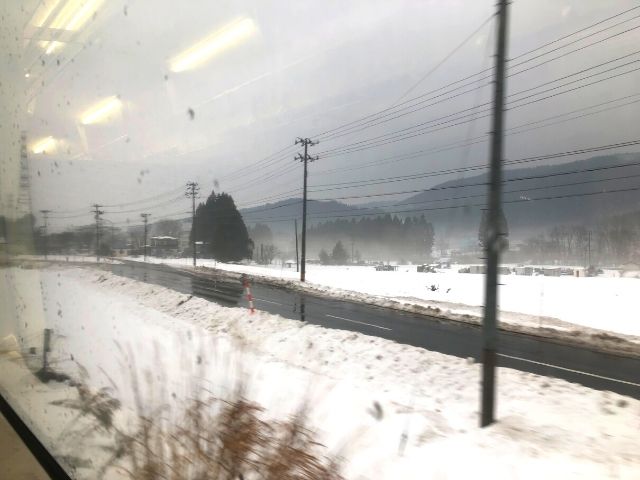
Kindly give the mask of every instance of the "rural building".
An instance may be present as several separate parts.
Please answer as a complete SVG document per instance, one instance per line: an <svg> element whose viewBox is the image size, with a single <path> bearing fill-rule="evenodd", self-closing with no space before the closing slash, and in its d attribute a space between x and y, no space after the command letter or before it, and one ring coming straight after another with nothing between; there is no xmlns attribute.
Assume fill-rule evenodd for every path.
<svg viewBox="0 0 640 480"><path fill-rule="evenodd" d="M543 268L541 273L545 276L561 276L562 274L562 269L560 268Z"/></svg>
<svg viewBox="0 0 640 480"><path fill-rule="evenodd" d="M151 255L159 257L177 256L178 254L179 239L175 237L167 236L154 236L156 237L151 237L150 242Z"/></svg>
<svg viewBox="0 0 640 480"><path fill-rule="evenodd" d="M376 265L375 268L376 271L396 271L398 270L398 266L396 265Z"/></svg>
<svg viewBox="0 0 640 480"><path fill-rule="evenodd" d="M469 272L467 273L478 274L485 274L486 272L486 266L484 265L472 265L467 268L469 268Z"/></svg>
<svg viewBox="0 0 640 480"><path fill-rule="evenodd" d="M524 266L520 267L515 267L515 273L518 275L522 275L529 276L533 275L534 271L534 268L529 266Z"/></svg>

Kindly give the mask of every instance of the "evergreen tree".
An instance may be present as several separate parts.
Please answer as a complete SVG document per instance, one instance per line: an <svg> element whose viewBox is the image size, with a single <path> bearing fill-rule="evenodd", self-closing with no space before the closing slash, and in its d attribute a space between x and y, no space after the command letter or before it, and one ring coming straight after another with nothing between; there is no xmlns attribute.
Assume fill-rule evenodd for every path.
<svg viewBox="0 0 640 480"><path fill-rule="evenodd" d="M237 209L231 196L225 193L216 195L213 191L204 203L197 206L194 224L196 241L204 242L204 251L221 261L236 261L246 258L251 258L253 249L253 242L250 240L246 226L241 215ZM193 227L189 238L193 239L194 232Z"/></svg>
<svg viewBox="0 0 640 480"><path fill-rule="evenodd" d="M323 265L327 265L331 264L331 258L327 252L323 248L319 253L319 259L321 264Z"/></svg>
<svg viewBox="0 0 640 480"><path fill-rule="evenodd" d="M334 247L331 255L332 263L336 265L346 265L348 258L348 254L341 241L338 241Z"/></svg>

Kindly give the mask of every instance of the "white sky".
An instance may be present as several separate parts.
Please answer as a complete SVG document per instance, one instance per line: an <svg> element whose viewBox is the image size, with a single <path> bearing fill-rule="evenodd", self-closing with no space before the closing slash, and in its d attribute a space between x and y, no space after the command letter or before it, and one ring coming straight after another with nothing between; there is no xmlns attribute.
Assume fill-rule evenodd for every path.
<svg viewBox="0 0 640 480"><path fill-rule="evenodd" d="M27 90L23 114L16 116L31 141L52 135L58 142L57 152L31 156L34 209L77 210L94 203L115 204L130 202L176 190L188 180L198 180L208 195L216 179L221 189L230 192L240 206L259 204L265 198L293 192L301 186L301 167L293 162L293 153L265 168L249 168L234 176L228 174L292 144L296 136L310 136L389 106L493 12L495 0L296 1L288 2L253 0L226 2L161 0L107 1L94 18L53 55L44 55L38 44L27 44L19 61ZM326 173L322 171L355 166L395 155L464 140L488 132L487 119L348 155L324 156L311 166L310 185L401 175L485 162L489 148L483 144L375 167ZM512 4L509 49L511 57L639 4L634 1L572 0L517 0ZM507 138L507 157L514 158L630 140L638 136L637 105ZM640 28L509 80L508 92L519 91L639 50ZM509 127L638 92L640 75L636 72L507 113ZM214 57L199 68L179 73L169 72L169 59L236 18L251 18L258 33ZM492 65L493 40L491 24L480 31L470 42L411 93L408 99ZM473 93L351 135L319 143L311 152L320 152L410 126L491 100L487 89ZM80 114L99 100L117 94L124 105L120 114L102 124L80 125ZM442 178L311 194L311 198L366 194L432 186ZM188 201L174 192L147 204L118 209L149 211L156 217L188 210ZM25 2L23 37L34 35L28 21L39 2ZM90 222L88 215L51 221L54 228ZM111 215L116 222L139 219L139 211ZM637 18L592 39L596 39L640 24ZM602 28L640 14L638 10L596 28ZM640 59L637 55L610 66ZM638 67L636 63L611 74Z"/></svg>

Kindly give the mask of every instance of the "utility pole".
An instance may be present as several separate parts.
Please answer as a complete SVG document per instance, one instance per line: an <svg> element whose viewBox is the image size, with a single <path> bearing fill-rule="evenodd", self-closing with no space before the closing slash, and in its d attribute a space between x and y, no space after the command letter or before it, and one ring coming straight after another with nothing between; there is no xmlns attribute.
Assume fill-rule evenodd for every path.
<svg viewBox="0 0 640 480"><path fill-rule="evenodd" d="M48 357L48 353L51 352L51 339L52 329L48 328L44 328L43 351L43 364L42 369L43 373L48 371L49 366Z"/></svg>
<svg viewBox="0 0 640 480"><path fill-rule="evenodd" d="M496 47L496 57L494 71L494 89L490 157L490 181L488 195L488 228L485 252L487 263L485 282L485 303L482 330L482 382L481 427L487 426L495 422L495 379L497 335L498 266L504 242L500 219L501 215L501 198L502 178L505 81L505 74L507 42L508 0L498 0L498 31Z"/></svg>
<svg viewBox="0 0 640 480"><path fill-rule="evenodd" d="M295 141L295 145L300 144L304 146L304 156L299 154L294 158L304 163L303 184L303 202L302 225L301 265L300 272L300 281L305 283L306 263L306 234L307 202L307 189L308 167L308 162L317 160L319 156L311 157L308 153L308 147L318 144L318 141L313 141L308 138L302 138L298 137Z"/></svg>
<svg viewBox="0 0 640 480"><path fill-rule="evenodd" d="M354 240L352 236L351 241L351 263L354 264Z"/></svg>
<svg viewBox="0 0 640 480"><path fill-rule="evenodd" d="M144 258L144 262L148 261L147 260L147 244L148 222L148 217L152 214L146 213L142 213L141 216L143 218L144 224L144 244L143 248Z"/></svg>
<svg viewBox="0 0 640 480"><path fill-rule="evenodd" d="M591 265L591 235L592 233L590 229L588 232L588 262L587 267L588 269Z"/></svg>
<svg viewBox="0 0 640 480"><path fill-rule="evenodd" d="M44 218L43 236L44 250L44 259L47 260L48 254L48 216L50 212L51 214L51 210L40 210L40 213L42 213Z"/></svg>
<svg viewBox="0 0 640 480"><path fill-rule="evenodd" d="M193 263L193 267L196 267L196 233L195 210L195 200L200 188L197 182L188 182L187 187L186 196L192 198L192 229L191 233L192 237Z"/></svg>
<svg viewBox="0 0 640 480"><path fill-rule="evenodd" d="M295 238L296 258L296 272L299 272L299 262L298 243L298 236L297 223L297 219L294 219Z"/></svg>
<svg viewBox="0 0 640 480"><path fill-rule="evenodd" d="M98 204L92 205L95 220L96 224L95 226L96 230L96 258L98 263L100 260L100 218L105 212L99 209L103 206Z"/></svg>

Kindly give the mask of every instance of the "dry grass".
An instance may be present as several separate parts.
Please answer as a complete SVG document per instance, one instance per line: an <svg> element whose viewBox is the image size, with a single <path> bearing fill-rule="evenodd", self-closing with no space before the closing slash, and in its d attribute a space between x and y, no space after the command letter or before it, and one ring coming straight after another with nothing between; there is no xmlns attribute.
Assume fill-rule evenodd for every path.
<svg viewBox="0 0 640 480"><path fill-rule="evenodd" d="M315 441L313 432L307 427L307 408L300 408L298 413L285 421L270 421L261 407L245 398L243 384L239 384L227 398L219 398L201 388L191 388L193 399L184 403L174 402L172 408L165 404L152 408L152 404L167 400L165 385L154 381L152 375L145 375L148 390L146 401L142 393L134 364L130 362L131 386L136 405L135 415L122 422L114 420L122 405L112 394L112 390L106 388L93 392L84 383L86 372L80 367L83 380L75 384L78 394L77 399L60 401L55 404L77 410L82 418L89 421L89 427L85 421L81 430L70 430L66 435L85 438L93 432L107 433L110 439L103 447L109 457L98 470L98 478L117 472L134 480L341 480L339 464L336 458L327 456L325 447Z"/></svg>
<svg viewBox="0 0 640 480"><path fill-rule="evenodd" d="M177 422L169 422L162 419L140 418L137 427L132 434L119 433L113 459L104 470L117 467L133 479L153 480L157 479L180 480L235 480L239 479L282 480L340 480L338 461L322 456L324 447L314 441L312 433L306 428L304 415L297 415L284 422L269 422L262 420L263 409L238 395L232 400L222 400L211 398L206 401L193 401L185 408Z"/></svg>

